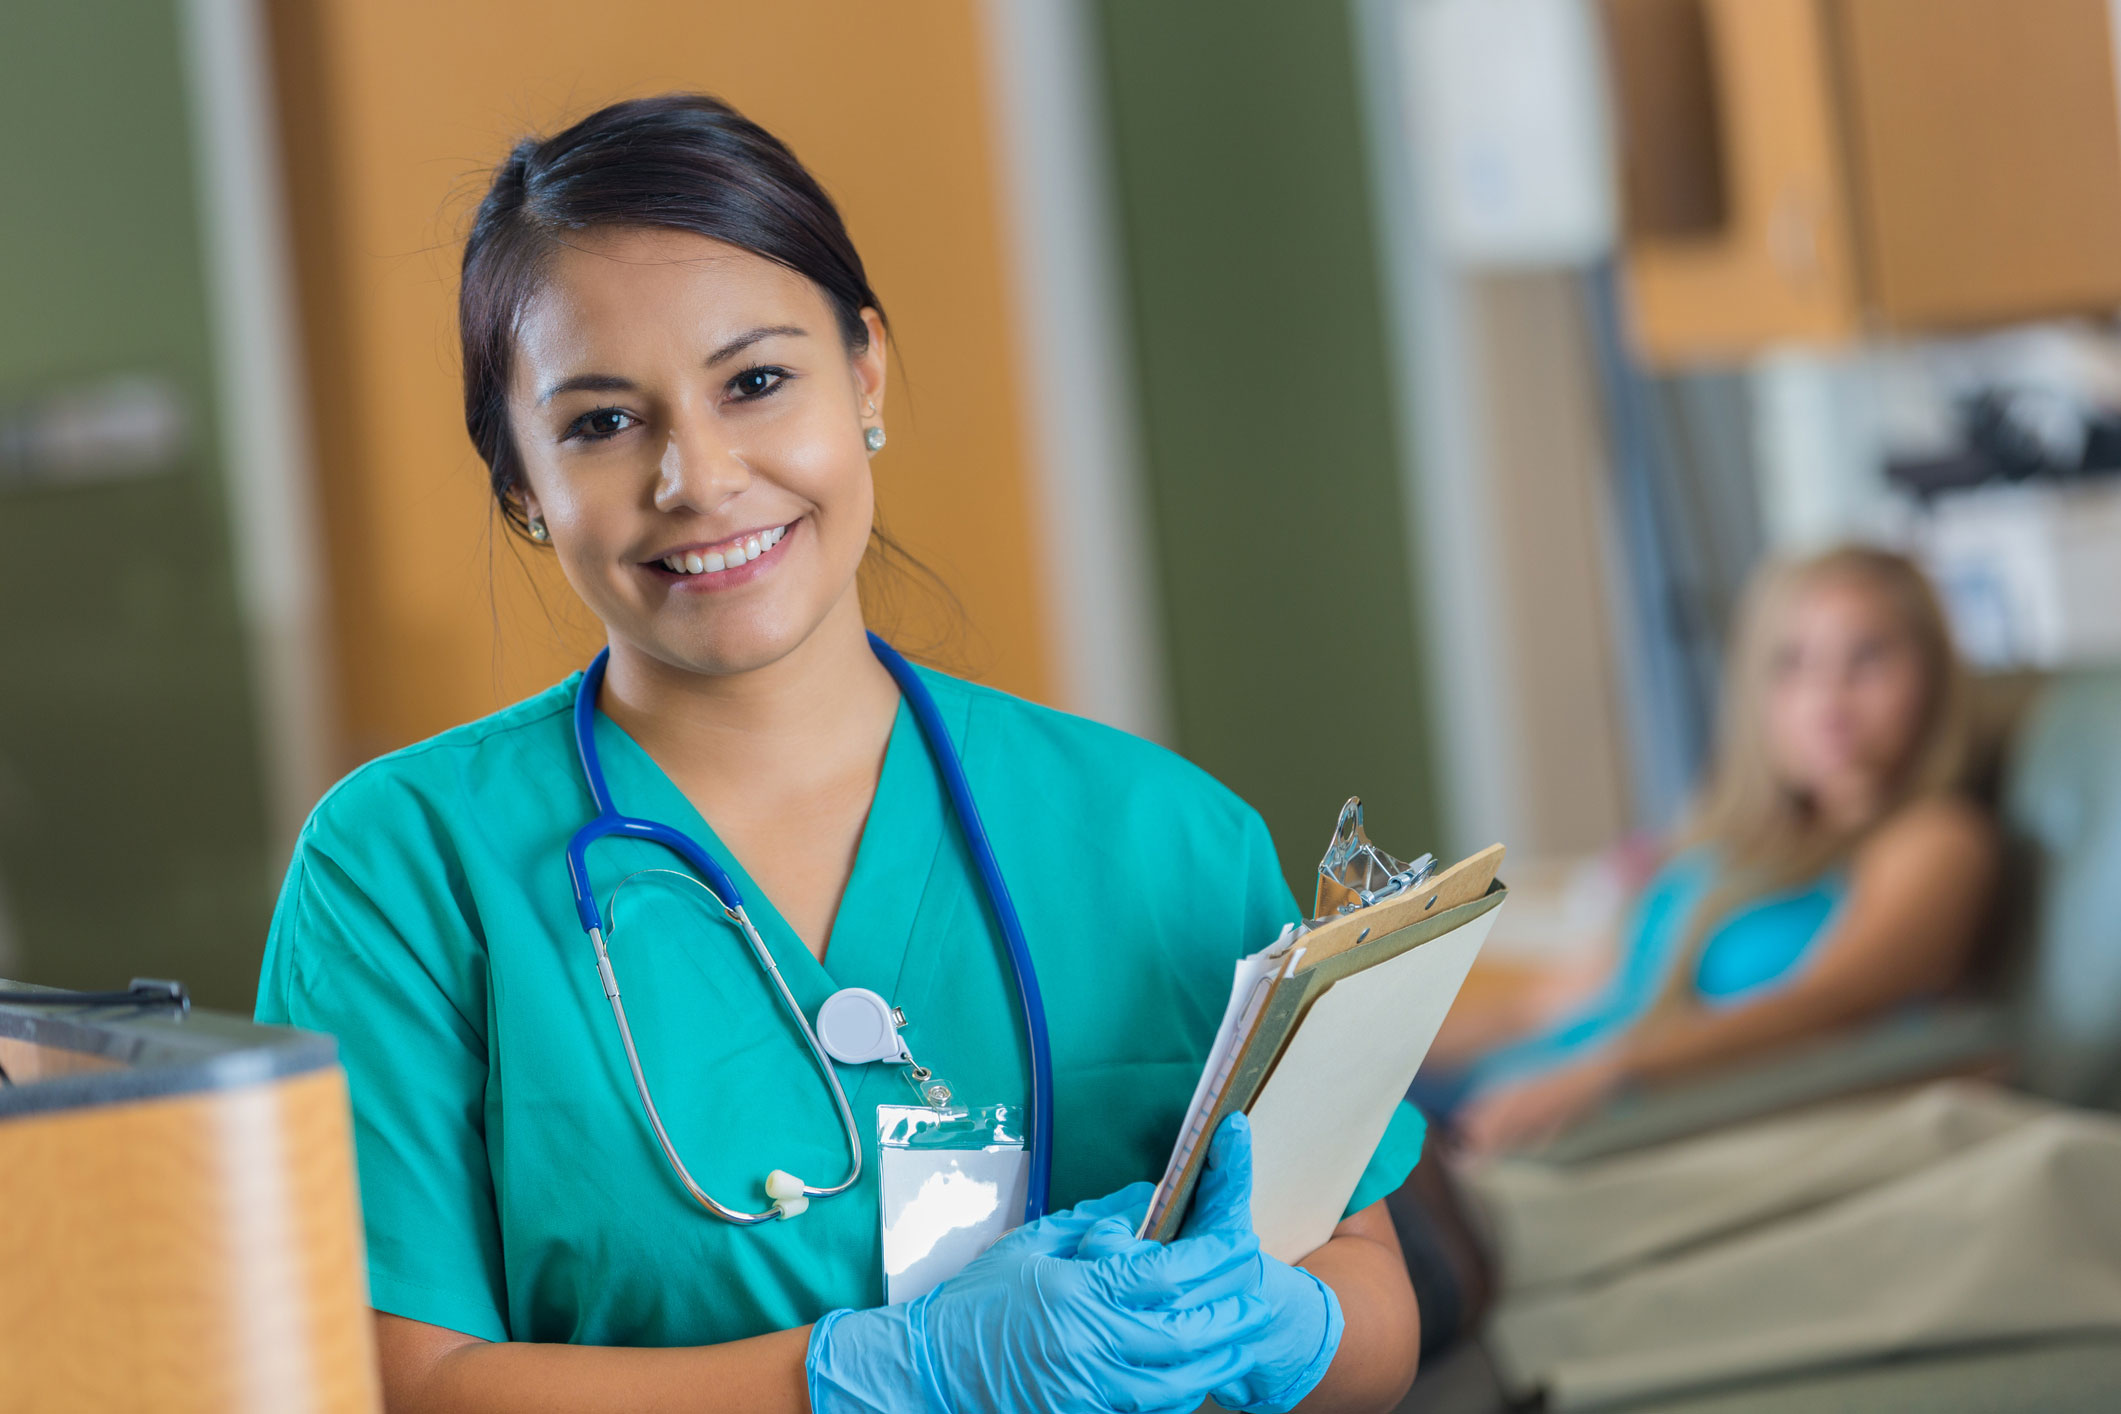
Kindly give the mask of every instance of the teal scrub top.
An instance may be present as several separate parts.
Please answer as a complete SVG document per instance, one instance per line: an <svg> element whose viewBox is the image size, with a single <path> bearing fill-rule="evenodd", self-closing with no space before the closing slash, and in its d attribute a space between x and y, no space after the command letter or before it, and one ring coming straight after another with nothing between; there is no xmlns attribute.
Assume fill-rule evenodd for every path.
<svg viewBox="0 0 2121 1414"><path fill-rule="evenodd" d="M794 1219L738 1228L703 1212L678 1185L646 1123L570 892L563 848L593 811L572 744L570 715L579 675L510 709L372 762L335 787L302 833L271 928L256 1016L333 1034L349 1079L374 1307L486 1339L661 1346L718 1343L802 1325L833 1309L883 1303L874 1107L912 1098L897 1066L841 1067L866 1152L861 1182ZM1259 816L1201 770L1148 742L924 670L955 742L1027 934L1050 1021L1055 1078L1052 1206L1070 1205L1160 1173L1226 1001L1235 958L1262 947L1298 914ZM1025 1102L1029 1069L1019 1005L990 908L919 728L902 702L845 895L821 964L654 760L601 713L597 738L618 809L688 831L728 869L797 1001L809 1016L839 987L866 986L904 1008L911 1051L973 1104ZM759 1211L774 1167L826 1185L844 1178L848 1153L828 1090L742 938L697 890L666 874L646 874L623 892L610 948L644 1067L671 1137L697 1181L724 1203ZM1420 1154L1423 1120L1402 1104L1349 1206L1362 1208L1401 1184ZM634 870L679 868L671 853L623 839L597 845L590 863L599 901Z"/></svg>

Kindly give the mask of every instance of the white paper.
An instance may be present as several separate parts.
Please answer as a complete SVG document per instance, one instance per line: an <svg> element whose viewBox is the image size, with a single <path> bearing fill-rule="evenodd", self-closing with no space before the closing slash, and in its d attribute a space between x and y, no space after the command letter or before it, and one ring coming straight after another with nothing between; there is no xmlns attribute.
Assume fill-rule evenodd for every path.
<svg viewBox="0 0 2121 1414"><path fill-rule="evenodd" d="M1270 947L1238 961L1226 1010L1181 1125L1170 1159L1154 1193L1139 1233L1144 1235L1159 1221L1172 1190L1196 1146L1202 1141L1205 1125L1229 1077L1242 1040L1248 1034L1273 981L1302 958L1303 949L1290 947L1297 934L1297 925L1288 924Z"/></svg>

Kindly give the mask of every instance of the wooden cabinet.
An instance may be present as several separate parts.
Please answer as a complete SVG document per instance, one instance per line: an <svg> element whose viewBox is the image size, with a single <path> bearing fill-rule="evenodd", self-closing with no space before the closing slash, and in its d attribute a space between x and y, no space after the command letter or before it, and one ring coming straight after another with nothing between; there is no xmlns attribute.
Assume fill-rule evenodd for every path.
<svg viewBox="0 0 2121 1414"><path fill-rule="evenodd" d="M1850 79L1845 97L1850 161L1860 199L1862 251L1871 306L1888 327L1914 329L1983 323L2121 305L2121 128L2108 0L1838 0L1838 42Z"/></svg>
<svg viewBox="0 0 2121 1414"><path fill-rule="evenodd" d="M1728 360L1780 343L1838 344L1865 334L1947 330L2121 305L2121 121L2108 0L1603 0L1609 55L1619 116L1627 283L1635 344L1653 365Z"/></svg>

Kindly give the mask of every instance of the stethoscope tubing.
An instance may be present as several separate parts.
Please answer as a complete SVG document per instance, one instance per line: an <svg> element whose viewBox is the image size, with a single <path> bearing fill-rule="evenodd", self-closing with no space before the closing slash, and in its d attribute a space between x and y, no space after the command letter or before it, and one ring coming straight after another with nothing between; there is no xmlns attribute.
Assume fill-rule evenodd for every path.
<svg viewBox="0 0 2121 1414"><path fill-rule="evenodd" d="M778 1209L752 1214L715 1201L690 1175L663 1126L637 1053L604 938L604 922L589 880L587 852L597 841L617 835L650 841L672 850L700 875L703 884L743 933L795 1021L833 1097L849 1142L851 1165L847 1177L832 1187L804 1186L804 1196L830 1196L849 1189L860 1177L863 1149L846 1095L814 1031L744 909L741 894L725 870L692 837L659 822L619 814L613 801L595 742L596 703L608 664L609 648L599 652L584 672L574 703L573 726L581 768L597 814L570 838L565 855L579 921L592 942L600 978L620 1032L629 1068L656 1139L689 1195L717 1217L744 1226L780 1217ZM1030 1157L1024 1216L1027 1223L1044 1216L1050 1192L1052 1075L1049 1034L1035 967L1020 921L958 757L933 698L910 664L873 632L867 636L873 652L893 678L914 715L939 772L985 890L1011 964L1030 1049Z"/></svg>
<svg viewBox="0 0 2121 1414"><path fill-rule="evenodd" d="M642 1067L600 933L592 933L608 998L618 1025L627 1061L644 1108L660 1147L690 1196L721 1219L744 1227L781 1217L779 1207L760 1212L733 1209L713 1198L690 1174L661 1120ZM860 1136L843 1086L839 1084L812 1025L801 1009L748 916L740 907L731 913L795 1020L834 1100L849 1148L851 1168L842 1182L826 1188L803 1184L804 1198L831 1196L845 1191L858 1181L863 1167Z"/></svg>
<svg viewBox="0 0 2121 1414"><path fill-rule="evenodd" d="M894 678L919 724L952 802L976 868L980 874L1011 961L1030 1050L1031 1090L1029 1109L1031 1153L1025 1207L1026 1224L1043 1216L1048 1203L1052 1146L1052 1069L1046 1014L1027 940L959 759L932 695L903 656L874 633L868 634L871 649Z"/></svg>
<svg viewBox="0 0 2121 1414"><path fill-rule="evenodd" d="M590 886L586 858L592 844L616 834L647 839L670 848L702 877L699 881L739 928L800 1031L836 1107L849 1152L849 1171L839 1183L824 1187L803 1183L804 1198L831 1196L846 1191L860 1179L863 1152L860 1135L844 1090L814 1031L745 910L739 890L717 862L684 833L654 821L622 816L615 809L594 740L595 704L608 662L608 649L600 652L587 669L577 694L573 718L584 777L599 813L572 836L566 854L578 912L591 941L601 982L612 1011L638 1097L660 1148L689 1196L720 1219L746 1227L782 1216L778 1207L755 1213L719 1202L692 1177L662 1121L636 1047L604 936L603 921Z"/></svg>

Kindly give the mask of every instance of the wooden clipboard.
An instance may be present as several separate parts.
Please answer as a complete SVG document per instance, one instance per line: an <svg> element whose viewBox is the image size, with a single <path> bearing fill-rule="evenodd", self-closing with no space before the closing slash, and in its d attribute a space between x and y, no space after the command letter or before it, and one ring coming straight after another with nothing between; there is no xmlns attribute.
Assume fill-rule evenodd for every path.
<svg viewBox="0 0 2121 1414"><path fill-rule="evenodd" d="M1499 908L1509 892L1496 878L1505 849L1499 843L1470 856L1416 887L1317 924L1301 936L1289 962L1274 982L1235 1054L1227 1077L1176 1177L1161 1184L1143 1233L1166 1242L1178 1234L1207 1153L1206 1139L1229 1113L1250 1111L1315 1004L1331 988L1425 944L1448 937ZM1319 897L1321 915L1359 898L1321 878Z"/></svg>

